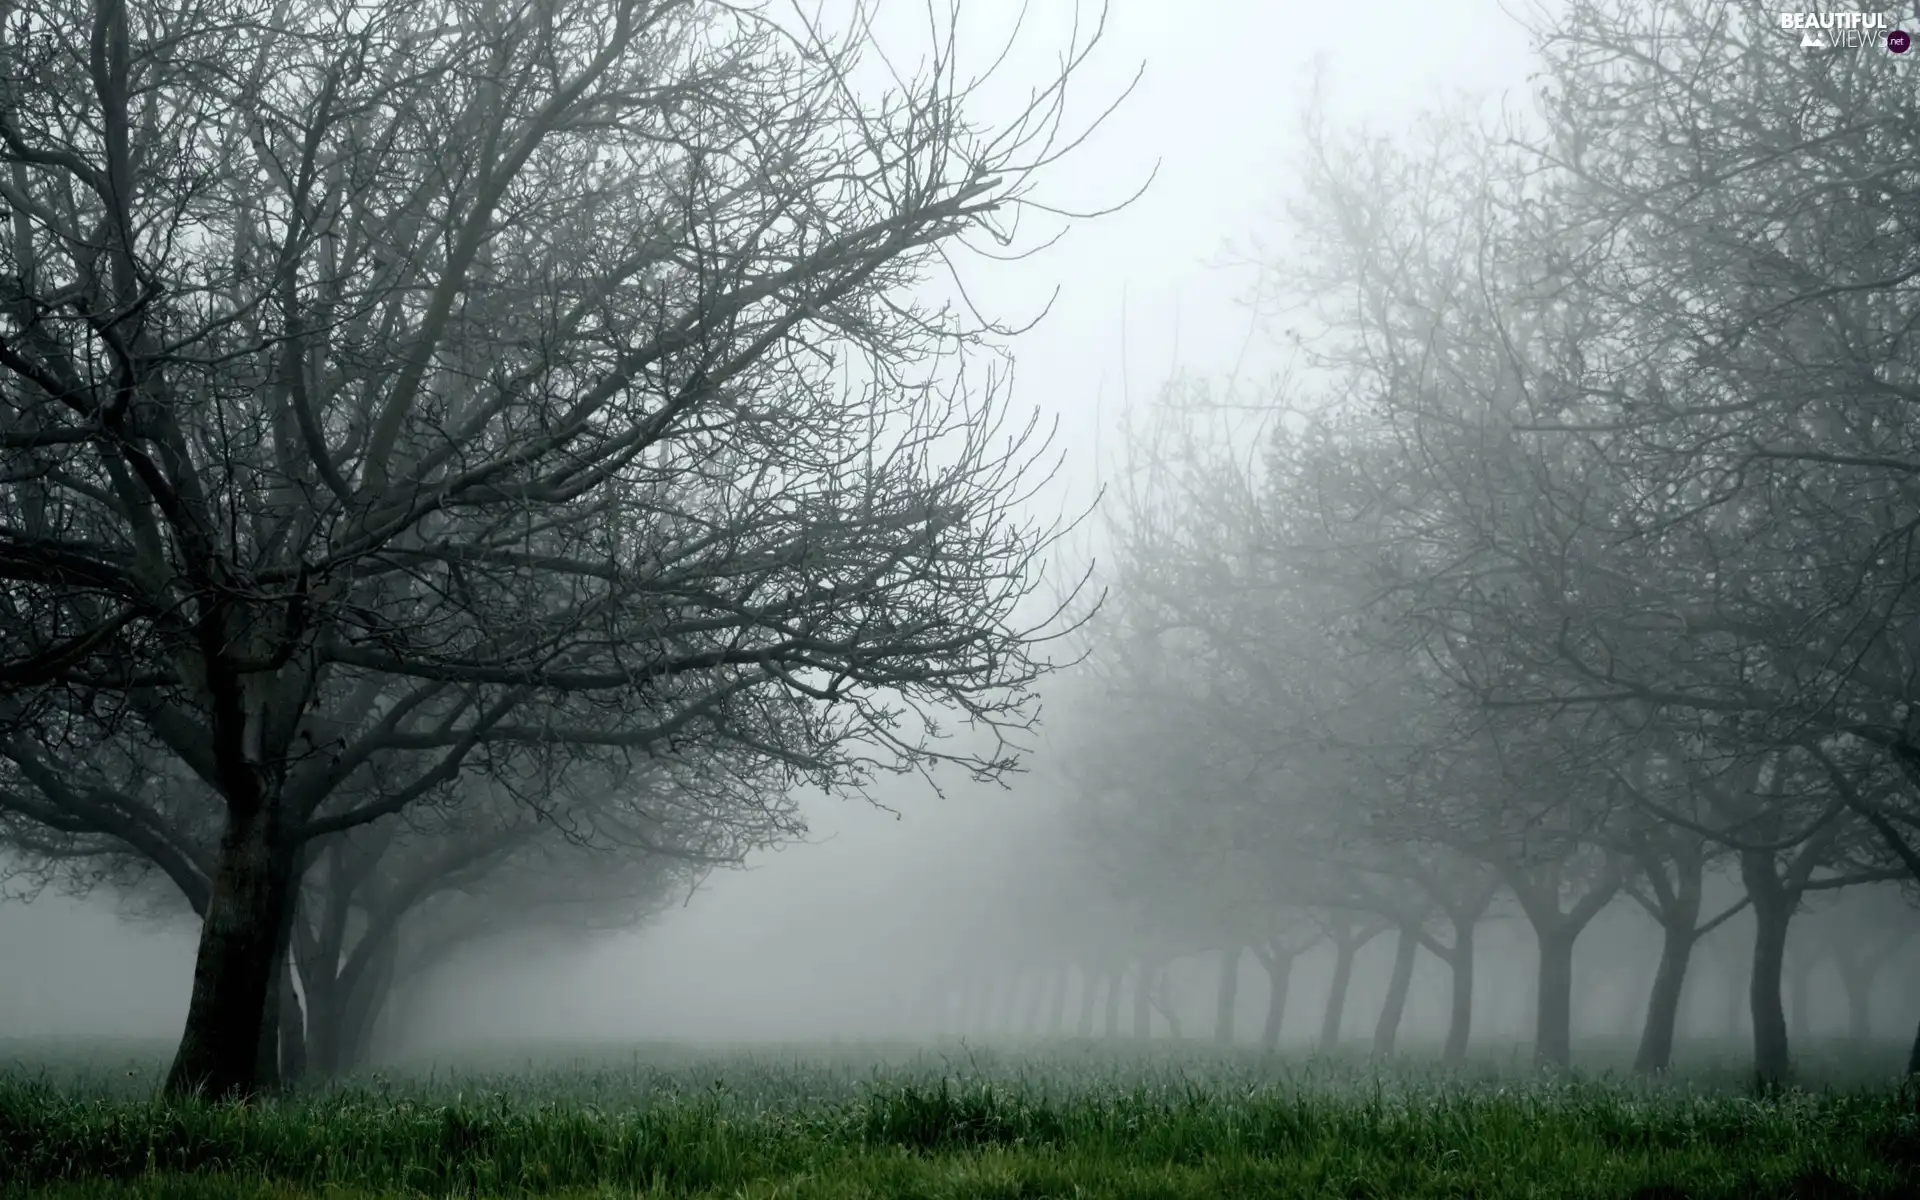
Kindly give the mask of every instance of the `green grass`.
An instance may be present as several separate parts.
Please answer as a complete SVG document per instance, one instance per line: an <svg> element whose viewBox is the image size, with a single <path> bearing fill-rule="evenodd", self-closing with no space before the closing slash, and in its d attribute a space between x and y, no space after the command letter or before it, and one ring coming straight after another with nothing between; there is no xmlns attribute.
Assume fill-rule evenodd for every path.
<svg viewBox="0 0 1920 1200"><path fill-rule="evenodd" d="M653 1047L640 1052L581 1047L469 1058L458 1070L432 1063L254 1106L156 1103L151 1097L157 1060L107 1053L49 1061L1 1045L0 1196L117 1197L653 1196L774 1197L1616 1197L1620 1198L1920 1196L1920 1114L1915 1095L1871 1068L1888 1057L1826 1063L1829 1085L1756 1100L1739 1091L1734 1064L1703 1063L1657 1085L1611 1075L1543 1076L1500 1054L1453 1071L1414 1061L1378 1071L1359 1057L1283 1058L1166 1045L1137 1049L1073 1042L987 1050L852 1047L726 1052Z"/></svg>

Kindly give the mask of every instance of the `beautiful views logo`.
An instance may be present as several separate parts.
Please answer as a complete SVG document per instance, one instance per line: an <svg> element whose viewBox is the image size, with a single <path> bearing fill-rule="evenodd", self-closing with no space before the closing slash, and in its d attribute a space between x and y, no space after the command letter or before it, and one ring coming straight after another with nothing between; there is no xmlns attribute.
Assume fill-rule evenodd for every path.
<svg viewBox="0 0 1920 1200"><path fill-rule="evenodd" d="M1883 44L1890 53L1904 54L1911 48L1911 38L1905 31L1895 28L1892 17L1883 13L1828 13L1799 12L1780 14L1780 29L1801 34L1801 47L1819 49L1863 49L1870 45Z"/></svg>

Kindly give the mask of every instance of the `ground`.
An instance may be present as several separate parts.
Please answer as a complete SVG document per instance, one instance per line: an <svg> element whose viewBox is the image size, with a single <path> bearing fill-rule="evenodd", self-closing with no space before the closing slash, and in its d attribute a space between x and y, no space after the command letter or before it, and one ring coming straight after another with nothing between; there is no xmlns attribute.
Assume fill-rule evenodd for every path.
<svg viewBox="0 0 1920 1200"><path fill-rule="evenodd" d="M157 1046L0 1044L0 1197L334 1197L880 1197L1601 1197L1640 1200L1674 1197L1907 1197L1920 1195L1920 1093L1887 1070L1904 1061L1904 1047L1838 1047L1806 1055L1801 1087L1761 1098L1744 1087L1737 1047L1695 1048L1671 1078L1649 1084L1618 1073L1620 1047L1582 1047L1583 1072L1537 1073L1517 1047L1488 1052L1457 1071L1414 1053L1381 1067L1356 1054L1316 1057L1220 1051L1192 1044L1031 1043L732 1048L527 1046L389 1068L342 1085L255 1106L157 1105L150 1096L164 1059Z"/></svg>

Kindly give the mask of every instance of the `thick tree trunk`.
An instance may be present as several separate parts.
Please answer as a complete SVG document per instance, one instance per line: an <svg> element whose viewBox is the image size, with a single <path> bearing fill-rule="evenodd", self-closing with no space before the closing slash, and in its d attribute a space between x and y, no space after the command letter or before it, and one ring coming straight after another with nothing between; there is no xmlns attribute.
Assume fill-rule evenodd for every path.
<svg viewBox="0 0 1920 1200"><path fill-rule="evenodd" d="M1144 1041L1151 1037L1151 990L1155 969L1154 965L1143 960L1140 964L1135 986L1133 1022L1133 1037Z"/></svg>
<svg viewBox="0 0 1920 1200"><path fill-rule="evenodd" d="M1474 921L1462 923L1456 922L1454 948L1447 960L1451 973L1451 996L1448 1031L1443 1051L1443 1061L1450 1063L1464 1062L1469 1042L1472 1019L1475 966Z"/></svg>
<svg viewBox="0 0 1920 1200"><path fill-rule="evenodd" d="M1771 897L1764 903L1757 895L1754 899L1755 931L1754 955L1749 982L1749 1002L1753 1027L1755 1080L1762 1089L1771 1089L1787 1082L1791 1075L1790 1042L1782 995L1785 944L1792 908Z"/></svg>
<svg viewBox="0 0 1920 1200"><path fill-rule="evenodd" d="M1535 1061L1539 1065L1569 1066L1571 1057L1573 954L1577 931L1563 926L1549 931L1536 930L1539 959L1536 1000Z"/></svg>
<svg viewBox="0 0 1920 1200"><path fill-rule="evenodd" d="M1800 896L1781 881L1773 854L1761 851L1745 851L1740 856L1741 873L1754 916L1754 948L1747 989L1753 1032L1755 1085L1769 1091L1789 1081L1791 1074L1791 1054L1787 1023L1781 1000L1786 944L1792 917Z"/></svg>
<svg viewBox="0 0 1920 1200"><path fill-rule="evenodd" d="M1664 927L1662 951L1648 997L1645 1017L1633 1069L1642 1074L1666 1071L1670 1065L1676 1030L1691 953L1696 940L1694 921L1689 916L1684 929L1674 924Z"/></svg>
<svg viewBox="0 0 1920 1200"><path fill-rule="evenodd" d="M1231 1044L1234 1039L1237 995L1239 980L1239 968L1244 948L1233 946L1222 950L1214 1040L1221 1045Z"/></svg>
<svg viewBox="0 0 1920 1200"><path fill-rule="evenodd" d="M1911 1045L1907 1068L1908 1076L1920 1075L1920 1028L1917 1028L1914 1040Z"/></svg>
<svg viewBox="0 0 1920 1200"><path fill-rule="evenodd" d="M1269 1051L1278 1048L1288 996L1293 959L1291 954L1262 960L1269 977L1269 1002L1262 1032L1261 1045Z"/></svg>
<svg viewBox="0 0 1920 1200"><path fill-rule="evenodd" d="M282 1078L280 1064L281 1034L281 1020L280 991L276 974L275 982L271 985L265 1009L262 1015L256 1050L253 1091L268 1093L282 1090Z"/></svg>
<svg viewBox="0 0 1920 1200"><path fill-rule="evenodd" d="M1115 968L1104 973L1105 987L1104 1036L1109 1039L1118 1039L1120 1028L1121 995L1123 983L1123 969Z"/></svg>
<svg viewBox="0 0 1920 1200"><path fill-rule="evenodd" d="M1079 969L1081 985L1080 1005L1076 1030L1078 1036L1083 1039L1092 1037L1097 988L1100 980L1099 975L1083 965Z"/></svg>
<svg viewBox="0 0 1920 1200"><path fill-rule="evenodd" d="M1380 1057L1387 1057L1393 1054L1408 995L1418 942L1418 932L1403 926L1398 932L1395 956L1388 988L1374 1036L1373 1054Z"/></svg>
<svg viewBox="0 0 1920 1200"><path fill-rule="evenodd" d="M220 843L216 871L197 950L192 989L181 1041L163 1089L172 1098L195 1094L217 1097L249 1096L259 1088L263 1029L276 980L276 949L284 950L287 911L292 897L294 855L279 834L270 797L257 813L231 816Z"/></svg>
<svg viewBox="0 0 1920 1200"><path fill-rule="evenodd" d="M1334 939L1336 959L1319 1035L1319 1048L1329 1050L1339 1043L1355 957L1361 944L1359 940L1351 937L1339 937Z"/></svg>

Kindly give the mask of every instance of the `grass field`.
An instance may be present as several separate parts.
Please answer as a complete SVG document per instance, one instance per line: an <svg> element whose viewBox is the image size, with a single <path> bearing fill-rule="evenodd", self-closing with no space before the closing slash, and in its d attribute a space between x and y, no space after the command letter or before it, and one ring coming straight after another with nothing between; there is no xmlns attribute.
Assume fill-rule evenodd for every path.
<svg viewBox="0 0 1920 1200"><path fill-rule="evenodd" d="M1743 1093L1736 1049L1696 1054L1669 1080L1646 1084L1604 1069L1614 1050L1588 1049L1601 1071L1561 1077L1532 1072L1518 1053L1495 1053L1453 1072L1412 1057L1379 1070L1359 1057L1312 1058L1225 1053L1193 1045L1118 1046L1067 1041L1025 1046L826 1046L727 1051L669 1047L498 1049L447 1063L423 1063L267 1104L163 1106L150 1100L165 1048L133 1045L50 1046L0 1043L0 1196L95 1197L817 1197L1623 1197L1920 1197L1920 1115L1915 1092L1885 1074L1904 1048L1810 1056L1802 1089L1761 1099Z"/></svg>

